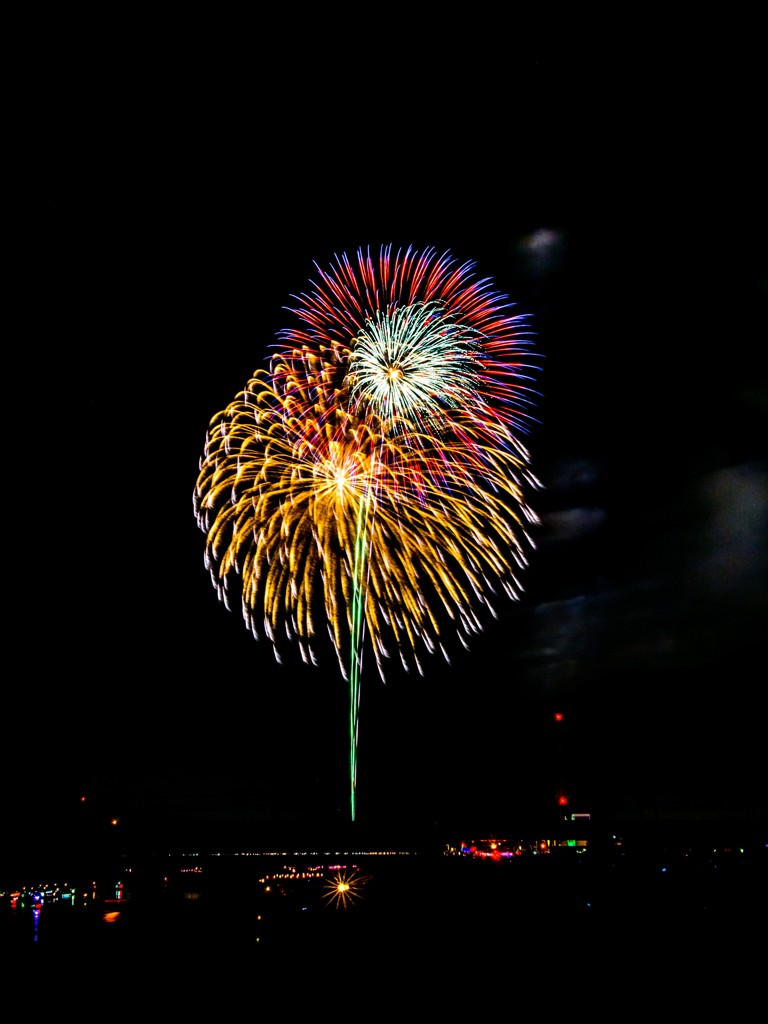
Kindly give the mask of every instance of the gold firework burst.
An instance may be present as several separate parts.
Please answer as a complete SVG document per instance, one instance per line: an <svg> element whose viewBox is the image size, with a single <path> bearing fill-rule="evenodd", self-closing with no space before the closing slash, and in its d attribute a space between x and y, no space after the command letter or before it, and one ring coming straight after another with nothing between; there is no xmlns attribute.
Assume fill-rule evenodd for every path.
<svg viewBox="0 0 768 1024"><path fill-rule="evenodd" d="M347 909L357 900L362 898L361 888L369 881L371 876L361 876L353 872L339 871L325 882L326 891L324 898L327 903L341 909Z"/></svg>

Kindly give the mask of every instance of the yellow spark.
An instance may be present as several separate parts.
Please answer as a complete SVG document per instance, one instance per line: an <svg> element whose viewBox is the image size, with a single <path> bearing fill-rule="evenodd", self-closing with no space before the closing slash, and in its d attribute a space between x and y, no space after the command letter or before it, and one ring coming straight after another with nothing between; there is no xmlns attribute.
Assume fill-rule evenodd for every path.
<svg viewBox="0 0 768 1024"><path fill-rule="evenodd" d="M363 898L360 890L366 882L370 880L370 876L361 876L356 874L339 871L331 878L327 880L325 885L326 891L324 898L329 905L334 904L336 908L347 909L355 900Z"/></svg>

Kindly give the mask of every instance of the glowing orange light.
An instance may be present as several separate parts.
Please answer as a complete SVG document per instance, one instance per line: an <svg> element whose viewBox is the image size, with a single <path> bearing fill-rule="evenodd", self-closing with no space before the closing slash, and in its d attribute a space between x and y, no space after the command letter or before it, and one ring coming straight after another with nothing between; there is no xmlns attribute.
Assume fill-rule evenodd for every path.
<svg viewBox="0 0 768 1024"><path fill-rule="evenodd" d="M370 876L358 876L354 872L350 873L339 871L326 883L326 894L324 898L327 903L346 909L357 899L362 898L360 890L365 883L370 880Z"/></svg>

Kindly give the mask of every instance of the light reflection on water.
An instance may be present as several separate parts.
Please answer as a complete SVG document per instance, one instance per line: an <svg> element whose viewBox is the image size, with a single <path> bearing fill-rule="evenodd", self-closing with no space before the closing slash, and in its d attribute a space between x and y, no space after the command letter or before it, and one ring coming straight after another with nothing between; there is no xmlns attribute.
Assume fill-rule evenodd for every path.
<svg viewBox="0 0 768 1024"><path fill-rule="evenodd" d="M764 873L733 863L598 865L584 858L468 862L450 857L436 862L398 856L389 858L349 858L330 861L243 857L214 857L137 865L104 875L109 880L53 883L0 893L0 937L3 951L32 951L36 955L120 958L138 950L146 957L165 957L169 950L195 955L221 952L259 958L273 950L311 958L364 951L419 958L425 947L444 956L519 956L554 942L583 950L598 946L605 952L650 934L657 949L674 934L677 943L685 936L698 942L739 938L742 919L766 909L753 884L764 881Z"/></svg>
<svg viewBox="0 0 768 1024"><path fill-rule="evenodd" d="M373 879L352 862L275 864L251 860L234 864L215 859L203 866L182 864L153 871L127 869L125 876L107 883L48 883L0 892L0 934L4 950L14 945L18 950L33 946L64 953L127 949L131 944L188 947L235 945L241 948L276 944L290 927L300 933L303 918L322 915L326 929L333 913L349 913L364 901L363 889Z"/></svg>
<svg viewBox="0 0 768 1024"><path fill-rule="evenodd" d="M360 996L366 1003L401 1014L404 1003L417 998L438 1014L479 998L491 1008L530 998L572 1015L575 998L615 1015L617 990L628 992L635 1010L646 994L655 1013L659 997L692 1000L690 978L681 968L681 949L706 984L706 1010L712 1005L718 979L727 979L727 994L746 992L764 977L761 947L754 942L755 926L768 913L764 859L706 865L602 864L586 861L420 861L410 858L319 863L215 858L189 864L143 866L103 883L64 887L56 892L0 894L0 977L8 986L34 994L37 1016L44 1015L39 998L50 995L52 1015L77 992L78 1007L91 1006L99 1016L163 1005L196 1021L203 1005L214 1005L219 1020L251 1019L260 999L309 1000L308 1011L316 1013L318 993L332 999ZM354 877L366 879L354 901L327 900L334 876Z"/></svg>

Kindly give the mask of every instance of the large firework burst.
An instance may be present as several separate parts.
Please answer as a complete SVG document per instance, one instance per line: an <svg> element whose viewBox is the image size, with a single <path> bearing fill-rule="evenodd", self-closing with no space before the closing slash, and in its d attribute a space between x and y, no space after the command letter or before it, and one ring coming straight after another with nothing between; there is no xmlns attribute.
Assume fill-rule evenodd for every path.
<svg viewBox="0 0 768 1024"><path fill-rule="evenodd" d="M280 634L299 645L305 660L317 662L316 637L327 629L343 675L350 685L352 812L354 818L359 687L364 648L369 645L383 678L387 659L395 655L405 667L423 671L422 654L439 650L448 658L447 634L456 633L463 644L479 630L498 590L517 600L536 516L528 504L528 492L539 487L521 436L527 433L533 396L527 318L510 315L511 306L487 279L477 280L472 263L459 264L450 253L382 248L377 259L360 249L355 260L338 255L307 292L296 296L295 325L280 332L267 370L257 370L242 392L210 422L194 496L195 515L206 536L206 564L221 599L231 608L233 580L245 621L256 637L267 636L279 661Z"/></svg>

